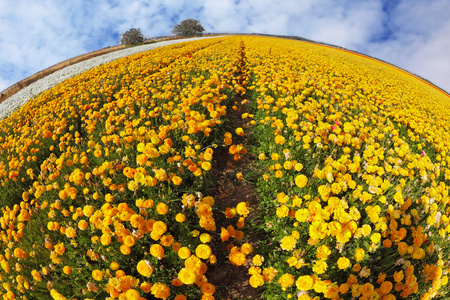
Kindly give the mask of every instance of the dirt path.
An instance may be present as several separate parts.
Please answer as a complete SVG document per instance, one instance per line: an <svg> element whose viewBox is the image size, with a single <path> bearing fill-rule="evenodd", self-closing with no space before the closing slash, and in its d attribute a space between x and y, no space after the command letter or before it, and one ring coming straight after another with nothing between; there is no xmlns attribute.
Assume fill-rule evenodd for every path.
<svg viewBox="0 0 450 300"><path fill-rule="evenodd" d="M213 196L218 206L223 212L226 207L234 207L241 202L248 202L251 212L245 220L245 224L250 224L255 221L256 213L256 208L259 202L255 189L255 185L245 180L246 175L246 171L250 169L255 159L253 155L249 153L242 155L240 160L235 161L232 155L228 152L228 148L223 147L216 150L214 156L216 157L212 174L217 181L216 186L213 192ZM228 259L228 255L227 246L231 243L240 244L247 242L254 245L258 238L258 236L245 234L242 241L236 242L233 238L226 242L222 242L219 236L216 240L215 245L216 257L222 257L211 270L208 276L210 282L216 285L216 292L214 296L218 299L260 299L259 295L260 291L254 288L249 285L249 278L248 269L251 265L251 260L252 254L248 255L245 265L239 267L232 265ZM235 130L239 127L244 128L248 137L246 122L241 116L248 108L248 103L241 106L238 104L244 99L238 99L237 104L240 109L232 112L229 117L232 125L230 129L234 137ZM230 223L230 219L226 219L224 214L215 217L218 229L227 227ZM236 174L242 173L244 179L238 180ZM231 224L236 229L236 217ZM244 145L246 145L247 136L244 141Z"/></svg>

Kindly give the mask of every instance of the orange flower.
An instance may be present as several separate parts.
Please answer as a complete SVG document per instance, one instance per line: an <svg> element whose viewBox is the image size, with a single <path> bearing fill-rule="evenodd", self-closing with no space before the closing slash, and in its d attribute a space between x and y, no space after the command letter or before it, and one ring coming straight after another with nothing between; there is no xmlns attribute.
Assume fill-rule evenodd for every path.
<svg viewBox="0 0 450 300"><path fill-rule="evenodd" d="M231 250L231 252L229 255L229 259L232 264L236 266L240 266L244 264L246 260L246 258L245 254L239 251L237 247L233 247Z"/></svg>
<svg viewBox="0 0 450 300"><path fill-rule="evenodd" d="M135 238L133 236L129 235L128 235L124 237L123 236L123 241L124 245L125 245L129 247L131 247L135 245Z"/></svg>
<svg viewBox="0 0 450 300"><path fill-rule="evenodd" d="M167 299L170 295L170 288L169 288L164 284L157 282L151 288L151 292L156 298Z"/></svg>
<svg viewBox="0 0 450 300"><path fill-rule="evenodd" d="M105 233L100 237L101 244L105 246L110 244L111 242L111 236L109 234Z"/></svg>
<svg viewBox="0 0 450 300"><path fill-rule="evenodd" d="M150 254L160 260L163 258L164 258L164 251L163 247L159 244L153 244L150 248Z"/></svg>
<svg viewBox="0 0 450 300"><path fill-rule="evenodd" d="M159 202L156 207L156 209L158 213L158 214L163 215L167 214L167 213L169 209L167 205L165 203Z"/></svg>
<svg viewBox="0 0 450 300"><path fill-rule="evenodd" d="M64 266L63 271L65 274L69 275L71 272L71 267L67 266Z"/></svg>
<svg viewBox="0 0 450 300"><path fill-rule="evenodd" d="M146 277L150 277L153 272L154 268L150 262L151 261L146 260L142 260L138 262L137 267L137 271L142 275Z"/></svg>
<svg viewBox="0 0 450 300"><path fill-rule="evenodd" d="M167 225L164 222L160 221L155 221L153 225L153 232L161 236L161 235L165 233L167 229Z"/></svg>
<svg viewBox="0 0 450 300"><path fill-rule="evenodd" d="M397 283L402 281L404 277L404 274L402 270L399 271L394 273L394 279L396 283L397 281Z"/></svg>
<svg viewBox="0 0 450 300"><path fill-rule="evenodd" d="M147 155L143 154L139 154L136 158L136 163L140 165L144 165L147 161L148 159Z"/></svg>
<svg viewBox="0 0 450 300"><path fill-rule="evenodd" d="M179 213L175 216L175 220L180 223L184 222L186 220L186 216L184 214L180 213Z"/></svg>
<svg viewBox="0 0 450 300"><path fill-rule="evenodd" d="M173 176L172 179L172 183L175 185L180 185L182 182L182 178L181 178L178 176Z"/></svg>
<svg viewBox="0 0 450 300"><path fill-rule="evenodd" d="M140 289L145 293L149 293L151 291L151 287L152 287L151 283L147 282L142 282L140 285Z"/></svg>
<svg viewBox="0 0 450 300"><path fill-rule="evenodd" d="M381 293L385 295L386 294L387 294L392 290L393 286L393 284L389 281L383 281L385 282L381 283L380 288Z"/></svg>
<svg viewBox="0 0 450 300"><path fill-rule="evenodd" d="M120 247L120 252L125 255L129 255L131 252L131 248L123 244Z"/></svg>
<svg viewBox="0 0 450 300"><path fill-rule="evenodd" d="M77 234L76 229L75 229L72 227L68 227L65 232L65 235L70 238L75 238L76 234Z"/></svg>
<svg viewBox="0 0 450 300"><path fill-rule="evenodd" d="M215 291L216 290L214 285L210 283L206 283L202 284L201 288L201 292L206 295L212 295Z"/></svg>

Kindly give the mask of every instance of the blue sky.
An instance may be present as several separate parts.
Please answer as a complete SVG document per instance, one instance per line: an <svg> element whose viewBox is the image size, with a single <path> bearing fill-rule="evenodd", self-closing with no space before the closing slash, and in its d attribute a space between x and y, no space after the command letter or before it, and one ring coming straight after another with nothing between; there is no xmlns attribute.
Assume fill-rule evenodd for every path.
<svg viewBox="0 0 450 300"><path fill-rule="evenodd" d="M286 0L280 1L258 0L130 0L81 0L77 1L57 0L0 0L0 91L33 74L57 63L75 56L119 43L120 34L131 28L140 28L146 37L170 35L173 27L184 19L193 18L199 20L207 32L222 33L259 33L293 35L340 46L367 54L396 65L422 77L450 93L450 0Z"/></svg>

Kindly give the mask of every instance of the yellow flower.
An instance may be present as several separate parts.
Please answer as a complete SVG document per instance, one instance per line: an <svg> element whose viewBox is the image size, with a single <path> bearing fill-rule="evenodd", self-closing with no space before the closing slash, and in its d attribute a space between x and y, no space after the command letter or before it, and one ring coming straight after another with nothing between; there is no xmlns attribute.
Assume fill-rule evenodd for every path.
<svg viewBox="0 0 450 300"><path fill-rule="evenodd" d="M325 272L327 269L327 262L326 264L325 260L319 260L315 262L312 268L313 272L320 275L321 274L325 273Z"/></svg>
<svg viewBox="0 0 450 300"><path fill-rule="evenodd" d="M364 259L365 254L365 250L361 248L359 248L355 250L355 254L354 256L357 262L358 260L358 262Z"/></svg>
<svg viewBox="0 0 450 300"><path fill-rule="evenodd" d="M300 208L302 209L297 210L295 214L295 217L297 221L302 222L306 222L308 220L309 214L309 210L304 208Z"/></svg>
<svg viewBox="0 0 450 300"><path fill-rule="evenodd" d="M250 285L254 288L256 288L263 285L264 283L264 279L262 275L258 274L254 274L250 277L249 281Z"/></svg>
<svg viewBox="0 0 450 300"><path fill-rule="evenodd" d="M314 278L308 275L303 275L298 278L296 282L297 289L301 291L307 291L313 288L315 282Z"/></svg>
<svg viewBox="0 0 450 300"><path fill-rule="evenodd" d="M281 286L284 291L289 287L290 287L293 285L294 285L295 280L294 276L288 273L284 273L279 279L278 282Z"/></svg>
<svg viewBox="0 0 450 300"><path fill-rule="evenodd" d="M307 185L308 179L305 175L301 174L301 175L296 176L295 181L296 186L300 187L301 188L305 187Z"/></svg>
<svg viewBox="0 0 450 300"><path fill-rule="evenodd" d="M97 269L92 271L92 278L97 281L101 281L103 277L103 272Z"/></svg>
<svg viewBox="0 0 450 300"><path fill-rule="evenodd" d="M211 163L207 161L203 161L205 162L202 162L201 167L203 170L208 171L211 169Z"/></svg>
<svg viewBox="0 0 450 300"><path fill-rule="evenodd" d="M243 129L241 127L237 127L239 128L236 128L235 133L236 131L236 134L240 136L244 136L245 135Z"/></svg>
<svg viewBox="0 0 450 300"><path fill-rule="evenodd" d="M119 263L115 262L112 262L110 265L111 270L112 270L114 271L119 269L120 267Z"/></svg>
<svg viewBox="0 0 450 300"><path fill-rule="evenodd" d="M381 234L377 232L375 233L373 233L370 238L373 243L376 244L380 241L381 237Z"/></svg>
<svg viewBox="0 0 450 300"><path fill-rule="evenodd" d="M201 258L202 259L208 259L212 253L211 247L205 244L201 244L197 246L195 252L197 257Z"/></svg>
<svg viewBox="0 0 450 300"><path fill-rule="evenodd" d="M371 232L371 228L370 225L366 224L365 224L361 227L362 231L362 232L364 236L368 236Z"/></svg>
<svg viewBox="0 0 450 300"><path fill-rule="evenodd" d="M349 267L350 265L350 260L348 258L344 257L340 257L337 262L338 268L341 269L345 269Z"/></svg>
<svg viewBox="0 0 450 300"><path fill-rule="evenodd" d="M208 233L204 233L199 236L201 237L199 237L201 242L203 243L207 243L211 241L211 237Z"/></svg>
<svg viewBox="0 0 450 300"><path fill-rule="evenodd" d="M333 183L331 186L331 190L333 194L338 195L341 191L341 186L337 183Z"/></svg>
<svg viewBox="0 0 450 300"><path fill-rule="evenodd" d="M263 269L262 274L265 282L266 281L271 282L276 276L278 272L277 269L276 269L272 267L268 267Z"/></svg>
<svg viewBox="0 0 450 300"><path fill-rule="evenodd" d="M197 275L194 271L186 269L187 268L182 268L178 273L178 277L181 281L183 283L189 285L189 284L193 284L197 279Z"/></svg>
<svg viewBox="0 0 450 300"><path fill-rule="evenodd" d="M281 248L284 250L290 251L291 250L296 246L297 240L291 236L285 236L281 241Z"/></svg>
<svg viewBox="0 0 450 300"><path fill-rule="evenodd" d="M66 300L68 299L54 289L51 289L50 294L51 295L53 299L60 300ZM14 294L10 291L7 292L5 296L6 296L6 299L15 299L15 298Z"/></svg>
<svg viewBox="0 0 450 300"><path fill-rule="evenodd" d="M320 259L327 259L328 257L331 253L331 251L327 245L321 245L317 250L316 257Z"/></svg>
<svg viewBox="0 0 450 300"><path fill-rule="evenodd" d="M264 257L258 254L253 257L252 261L255 266L261 266L264 261Z"/></svg>
<svg viewBox="0 0 450 300"><path fill-rule="evenodd" d="M159 244L153 244L150 248L150 254L154 257L160 260L165 257L163 247Z"/></svg>
<svg viewBox="0 0 450 300"><path fill-rule="evenodd" d="M279 218L287 217L289 214L289 208L287 206L283 205L281 206L276 209L276 213Z"/></svg>
<svg viewBox="0 0 450 300"><path fill-rule="evenodd" d="M247 217L247 216L249 213L250 212L248 207L246 206L249 205L245 202L240 202L236 207L236 212L241 215L245 217Z"/></svg>
<svg viewBox="0 0 450 300"><path fill-rule="evenodd" d="M191 254L191 250L190 252L189 248L185 247L181 247L178 251L178 256L183 259L187 259Z"/></svg>

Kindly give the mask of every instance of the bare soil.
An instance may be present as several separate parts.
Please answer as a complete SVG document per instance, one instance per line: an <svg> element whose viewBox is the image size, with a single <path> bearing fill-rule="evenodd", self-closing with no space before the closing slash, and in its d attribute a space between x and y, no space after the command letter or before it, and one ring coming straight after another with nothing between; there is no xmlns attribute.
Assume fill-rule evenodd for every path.
<svg viewBox="0 0 450 300"><path fill-rule="evenodd" d="M241 156L240 161L235 161L232 155L228 153L228 148L220 148L215 150L214 157L214 167L212 170L212 175L217 181L212 195L216 201L217 206L224 211L226 207L234 207L241 202L248 202L251 212L245 220L244 230L246 225L255 221L256 215L256 211L259 201L253 184L245 180L245 171L250 168L254 159L250 153ZM209 281L216 286L216 293L213 295L218 299L260 299L260 290L250 286L249 279L248 269L251 265L251 260L252 254L248 255L245 265L239 267L232 265L227 258L228 252L226 248L229 243L239 244L232 239L226 242L222 242L219 235L215 240L213 245L217 257L225 258L227 259L218 260L208 273ZM235 129L239 127L245 127L245 123L241 116L248 104L241 107L241 110L233 111L229 117L232 125L230 129L234 136ZM219 232L221 227L226 228L231 221L224 216L219 216L215 215L217 228ZM260 237L254 234L250 235L247 233L239 245L246 241L254 246ZM236 176L237 172L243 172L244 180L238 180ZM236 230L236 224L231 224ZM237 222L236 217L232 221Z"/></svg>

